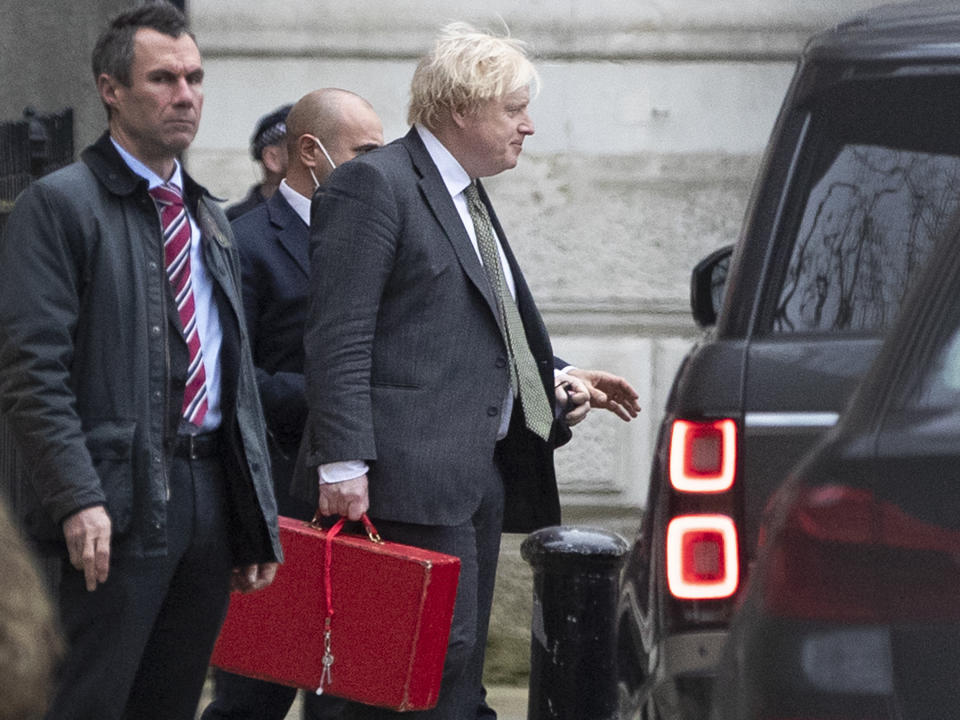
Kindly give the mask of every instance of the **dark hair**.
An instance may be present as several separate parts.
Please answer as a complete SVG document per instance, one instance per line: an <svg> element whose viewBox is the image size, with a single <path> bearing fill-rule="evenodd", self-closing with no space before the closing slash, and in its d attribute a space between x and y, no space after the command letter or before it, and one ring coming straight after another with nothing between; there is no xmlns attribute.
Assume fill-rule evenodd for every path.
<svg viewBox="0 0 960 720"><path fill-rule="evenodd" d="M95 81L104 73L114 78L125 86L131 85L131 71L134 54L134 36L140 28L149 28L174 38L178 38L185 33L192 38L186 18L180 10L166 0L151 0L151 1L115 16L100 36L92 53L92 68Z"/></svg>

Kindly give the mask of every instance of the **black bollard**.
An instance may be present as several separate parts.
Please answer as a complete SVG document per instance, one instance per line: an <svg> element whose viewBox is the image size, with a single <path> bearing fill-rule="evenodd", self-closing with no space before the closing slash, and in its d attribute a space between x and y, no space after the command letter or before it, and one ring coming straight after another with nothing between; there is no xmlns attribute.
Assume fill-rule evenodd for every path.
<svg viewBox="0 0 960 720"><path fill-rule="evenodd" d="M628 543L619 535L599 529L570 527L549 527L531 534L523 541L521 555L533 568L534 591L531 636L531 664L527 720L613 720L617 713L616 676L616 636L615 619L620 567L628 550Z"/></svg>

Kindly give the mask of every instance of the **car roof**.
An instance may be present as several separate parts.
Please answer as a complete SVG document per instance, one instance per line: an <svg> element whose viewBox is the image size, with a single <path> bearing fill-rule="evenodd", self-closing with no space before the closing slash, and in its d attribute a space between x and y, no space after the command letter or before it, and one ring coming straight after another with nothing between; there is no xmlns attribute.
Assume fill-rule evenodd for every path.
<svg viewBox="0 0 960 720"><path fill-rule="evenodd" d="M848 61L913 62L960 61L960 3L942 2L929 2L889 4L865 11L830 29L814 35L808 42L804 51L804 58L809 61Z"/></svg>

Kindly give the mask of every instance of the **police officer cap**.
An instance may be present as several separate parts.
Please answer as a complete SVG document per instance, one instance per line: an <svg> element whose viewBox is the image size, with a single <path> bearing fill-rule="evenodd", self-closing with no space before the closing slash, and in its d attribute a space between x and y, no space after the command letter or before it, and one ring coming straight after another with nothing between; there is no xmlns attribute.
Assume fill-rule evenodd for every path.
<svg viewBox="0 0 960 720"><path fill-rule="evenodd" d="M286 104L259 119L251 141L251 154L255 160L261 160L263 150L266 146L278 144L286 136L286 127L285 120L293 104Z"/></svg>

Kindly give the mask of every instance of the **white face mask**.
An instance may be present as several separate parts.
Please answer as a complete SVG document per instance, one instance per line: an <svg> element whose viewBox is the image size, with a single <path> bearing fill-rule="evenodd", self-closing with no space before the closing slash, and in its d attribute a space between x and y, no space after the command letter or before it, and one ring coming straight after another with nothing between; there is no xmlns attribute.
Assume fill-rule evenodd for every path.
<svg viewBox="0 0 960 720"><path fill-rule="evenodd" d="M323 144L316 136L308 134L306 136L313 140L318 146L330 165L332 169L336 169L336 165ZM312 179L314 183L314 191L321 185L312 168L308 168Z"/></svg>
<svg viewBox="0 0 960 720"><path fill-rule="evenodd" d="M331 167L331 169L336 169L336 165L332 159L330 155L321 141L316 136L310 135L305 135L315 142L327 160ZM316 179L314 175L314 180L316 183ZM313 174L311 169L312 176Z"/></svg>

